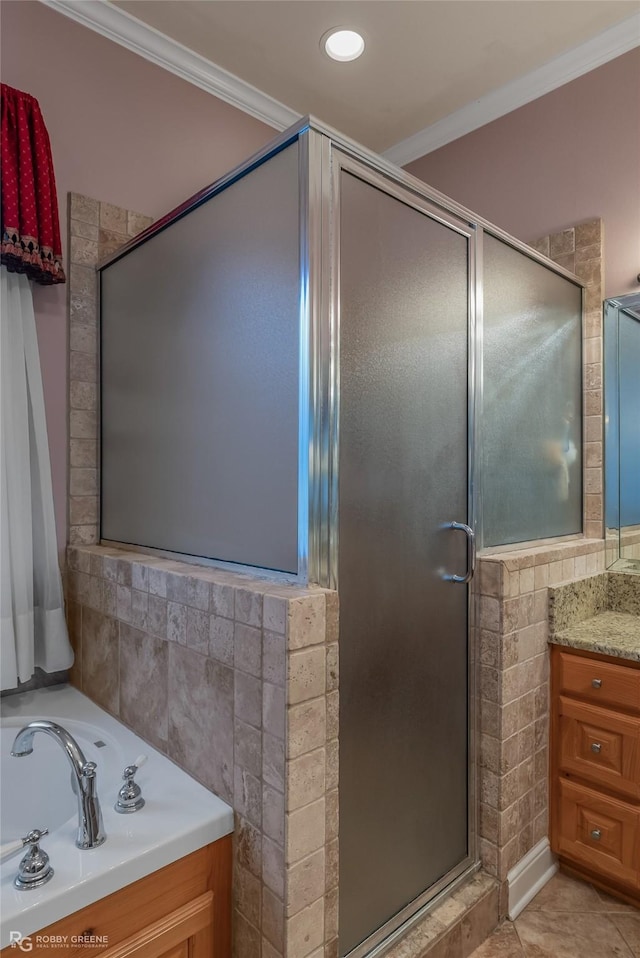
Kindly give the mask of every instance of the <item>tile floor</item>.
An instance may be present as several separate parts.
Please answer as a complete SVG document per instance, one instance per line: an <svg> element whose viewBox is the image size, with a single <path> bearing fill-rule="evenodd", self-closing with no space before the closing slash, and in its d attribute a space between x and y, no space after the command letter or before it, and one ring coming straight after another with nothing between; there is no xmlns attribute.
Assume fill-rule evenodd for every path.
<svg viewBox="0 0 640 958"><path fill-rule="evenodd" d="M615 900L588 884L558 873L537 895L514 922L506 921L478 948L472 953L471 958L640 958L640 910Z"/></svg>

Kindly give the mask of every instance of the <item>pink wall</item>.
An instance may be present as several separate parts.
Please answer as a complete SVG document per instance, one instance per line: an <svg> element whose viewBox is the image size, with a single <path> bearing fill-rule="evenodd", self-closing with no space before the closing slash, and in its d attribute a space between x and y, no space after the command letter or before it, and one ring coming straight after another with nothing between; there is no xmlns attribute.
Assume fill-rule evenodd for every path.
<svg viewBox="0 0 640 958"><path fill-rule="evenodd" d="M635 49L574 81L410 164L407 170L527 243L585 220L602 216L605 227L605 297L637 291L640 259L640 49Z"/></svg>
<svg viewBox="0 0 640 958"><path fill-rule="evenodd" d="M253 153L276 134L273 129L33 0L3 0L1 7L1 81L34 95L39 101L51 139L56 175L64 251L66 247L66 203L69 190L158 217ZM66 286L36 288L34 294L51 455L58 538L61 549L66 541L67 336L66 327Z"/></svg>

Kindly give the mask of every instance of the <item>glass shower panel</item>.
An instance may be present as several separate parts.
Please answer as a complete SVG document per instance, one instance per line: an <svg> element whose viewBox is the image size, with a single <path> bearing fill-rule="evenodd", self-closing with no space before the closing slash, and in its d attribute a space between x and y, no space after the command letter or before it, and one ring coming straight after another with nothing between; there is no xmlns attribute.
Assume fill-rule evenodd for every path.
<svg viewBox="0 0 640 958"><path fill-rule="evenodd" d="M619 366L619 496L620 523L620 558L640 559L640 319L632 313L619 309L619 340L618 344Z"/></svg>
<svg viewBox="0 0 640 958"><path fill-rule="evenodd" d="M101 287L102 465L102 538L146 547L291 572L298 571L297 523L300 281L299 274L299 194L297 141L102 271Z"/></svg>
<svg viewBox="0 0 640 958"><path fill-rule="evenodd" d="M468 855L468 680L467 587L444 580L443 574L465 572L465 536L444 527L451 520L467 522L467 416L468 238L350 174L341 173L339 518L340 674L340 955L348 953L456 868Z"/></svg>
<svg viewBox="0 0 640 958"><path fill-rule="evenodd" d="M490 546L578 533L582 530L582 445L581 288L505 243L485 233L484 246L484 307L483 410L481 427L483 546Z"/></svg>
<svg viewBox="0 0 640 958"><path fill-rule="evenodd" d="M619 408L619 346L619 309L615 302L606 302L604 308L604 353L603 357L605 432L604 454L605 462L605 537L610 545L615 539L615 554L619 558L620 514Z"/></svg>

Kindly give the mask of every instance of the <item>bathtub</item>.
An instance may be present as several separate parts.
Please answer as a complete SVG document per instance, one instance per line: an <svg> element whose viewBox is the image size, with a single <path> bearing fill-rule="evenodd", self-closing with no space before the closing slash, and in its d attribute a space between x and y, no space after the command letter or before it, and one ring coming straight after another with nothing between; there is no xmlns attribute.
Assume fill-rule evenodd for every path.
<svg viewBox="0 0 640 958"><path fill-rule="evenodd" d="M0 865L2 912L0 927L0 949L10 944L12 931L27 936L234 831L232 809L71 686L57 687L3 697L0 707L0 833L2 844L23 836L33 828L49 828L49 834L42 839L42 847L49 855L55 874L43 887L20 892L12 886L22 852ZM77 801L70 784L71 767L59 744L43 732L35 734L32 754L18 759L9 755L17 730L34 719L48 719L64 726L77 741L88 759L97 762L98 790L107 840L102 846L89 850L76 849ZM147 804L137 813L122 815L114 810L124 767L143 754L149 759L135 776Z"/></svg>

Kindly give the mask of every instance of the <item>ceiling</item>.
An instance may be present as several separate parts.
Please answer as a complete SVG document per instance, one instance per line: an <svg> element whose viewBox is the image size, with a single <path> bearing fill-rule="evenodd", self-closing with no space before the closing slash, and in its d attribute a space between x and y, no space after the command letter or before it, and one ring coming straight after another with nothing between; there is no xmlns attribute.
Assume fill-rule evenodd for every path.
<svg viewBox="0 0 640 958"><path fill-rule="evenodd" d="M372 0L187 0L111 0L113 4L303 115L309 113L378 152L382 151L524 75L630 17L640 11L640 0ZM319 51L322 33L335 26L355 27L366 39L365 53L358 61L334 63Z"/></svg>

